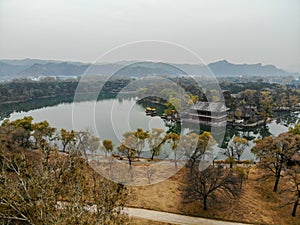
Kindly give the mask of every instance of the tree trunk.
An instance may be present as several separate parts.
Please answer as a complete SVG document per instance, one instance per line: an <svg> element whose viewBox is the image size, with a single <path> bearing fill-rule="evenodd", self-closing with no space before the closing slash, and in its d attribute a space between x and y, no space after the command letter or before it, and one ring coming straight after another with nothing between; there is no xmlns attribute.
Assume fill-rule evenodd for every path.
<svg viewBox="0 0 300 225"><path fill-rule="evenodd" d="M231 156L229 162L230 160L230 168L233 168L233 158Z"/></svg>
<svg viewBox="0 0 300 225"><path fill-rule="evenodd" d="M132 169L132 162L130 157L128 157L130 170Z"/></svg>
<svg viewBox="0 0 300 225"><path fill-rule="evenodd" d="M63 148L62 151L65 152L66 146L67 145L63 144Z"/></svg>
<svg viewBox="0 0 300 225"><path fill-rule="evenodd" d="M111 180L113 176L113 169L112 165L113 161L113 158L111 158L110 161L110 176Z"/></svg>
<svg viewBox="0 0 300 225"><path fill-rule="evenodd" d="M293 207L292 216L295 217L296 215L297 208L299 204L300 192L300 191L297 191L297 198L295 202Z"/></svg>
<svg viewBox="0 0 300 225"><path fill-rule="evenodd" d="M298 206L299 200L299 199L298 197L294 204L292 214L293 217L297 216L296 215L296 211Z"/></svg>
<svg viewBox="0 0 300 225"><path fill-rule="evenodd" d="M131 180L133 183L133 174L132 167L130 166L129 172L130 174Z"/></svg>
<svg viewBox="0 0 300 225"><path fill-rule="evenodd" d="M83 145L83 151L85 159L86 165L88 165L88 159L85 147Z"/></svg>
<svg viewBox="0 0 300 225"><path fill-rule="evenodd" d="M154 152L155 154L154 150L152 150L153 152L152 153L151 160L155 159L154 158Z"/></svg>
<svg viewBox="0 0 300 225"><path fill-rule="evenodd" d="M174 151L175 165L175 169L177 169L177 163L176 150Z"/></svg>
<svg viewBox="0 0 300 225"><path fill-rule="evenodd" d="M207 207L207 196L204 196L203 199L203 209L205 210L209 209Z"/></svg>
<svg viewBox="0 0 300 225"><path fill-rule="evenodd" d="M242 189L243 181L243 177L241 177L240 180L240 189Z"/></svg>
<svg viewBox="0 0 300 225"><path fill-rule="evenodd" d="M137 151L138 162L139 160L140 162L140 153L142 152Z"/></svg>
<svg viewBox="0 0 300 225"><path fill-rule="evenodd" d="M280 168L276 173L276 178L273 190L273 192L277 192L279 182L280 178L281 170Z"/></svg>

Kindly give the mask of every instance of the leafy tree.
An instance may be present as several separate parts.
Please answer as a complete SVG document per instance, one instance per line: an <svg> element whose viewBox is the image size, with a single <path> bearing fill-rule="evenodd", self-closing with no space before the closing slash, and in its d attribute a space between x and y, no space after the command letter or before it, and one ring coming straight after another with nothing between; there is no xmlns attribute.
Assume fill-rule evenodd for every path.
<svg viewBox="0 0 300 225"><path fill-rule="evenodd" d="M114 148L112 141L110 140L103 140L103 142L102 143L106 153L106 157L107 155L107 153L110 152L110 154L113 150L113 146Z"/></svg>
<svg viewBox="0 0 300 225"><path fill-rule="evenodd" d="M32 126L33 132L33 137L34 137L36 142L35 143L36 148L38 145L42 140L43 139L47 139L51 140L53 136L55 131L56 131L56 128L50 127L48 121L44 121L36 123L35 122Z"/></svg>
<svg viewBox="0 0 300 225"><path fill-rule="evenodd" d="M289 130L289 132L296 135L300 135L300 124L298 123L297 125L296 123L294 127L290 127Z"/></svg>
<svg viewBox="0 0 300 225"><path fill-rule="evenodd" d="M237 136L234 136L230 143L228 144L227 148L226 148L224 153L227 157L228 162L229 160L230 168L233 168L233 164L235 159L238 159L236 160L240 161L240 158L246 148L248 144L248 142L245 138L241 138Z"/></svg>
<svg viewBox="0 0 300 225"><path fill-rule="evenodd" d="M136 150L138 159L139 161L140 155L141 153L144 147L145 147L146 139L150 137L149 133L147 132L149 131L143 131L143 129L139 128L138 128L136 132L133 133L135 138L136 138Z"/></svg>
<svg viewBox="0 0 300 225"><path fill-rule="evenodd" d="M239 181L240 189L242 189L243 181L247 179L247 171L248 173L247 169L249 168L237 167L236 166L235 171L236 172L238 179L239 177Z"/></svg>
<svg viewBox="0 0 300 225"><path fill-rule="evenodd" d="M294 218L296 215L297 209L300 202L300 166L298 165L296 165L289 168L287 174L287 179L290 184L292 184L290 187L285 190L290 192L294 194L292 196L289 200L288 204L293 204L292 214L291 214Z"/></svg>
<svg viewBox="0 0 300 225"><path fill-rule="evenodd" d="M167 141L171 146L172 151L173 149L174 155L175 168L177 168L177 150L178 152L177 146L180 140L180 136L178 134L174 133L169 133L165 135L164 140L165 141Z"/></svg>
<svg viewBox="0 0 300 225"><path fill-rule="evenodd" d="M151 154L151 158L153 161L154 157L155 156L159 156L161 151L161 147L164 142L164 135L163 137L164 130L162 129L157 128L153 128L149 138L148 137L148 142Z"/></svg>
<svg viewBox="0 0 300 225"><path fill-rule="evenodd" d="M8 133L12 136L12 140L16 143L23 147L29 147L30 143L29 138L30 140L31 132L33 131L33 127L32 120L33 122L33 117L29 116L26 116L21 119L13 120L15 121L4 120L4 121L1 126L4 127L8 128L8 129L13 132Z"/></svg>
<svg viewBox="0 0 300 225"><path fill-rule="evenodd" d="M240 158L243 153L247 147L248 146L248 142L247 139L236 136L233 138L233 142L230 144L230 148L233 148L237 156L238 163L240 160Z"/></svg>
<svg viewBox="0 0 300 225"><path fill-rule="evenodd" d="M235 112L235 114L234 114L237 119L241 119L243 114L241 109L238 108Z"/></svg>
<svg viewBox="0 0 300 225"><path fill-rule="evenodd" d="M136 154L136 138L132 132L127 132L123 134L123 138L124 138L122 143L118 146L118 151L127 157L130 169L131 171L132 167L132 161L134 158Z"/></svg>
<svg viewBox="0 0 300 225"><path fill-rule="evenodd" d="M176 151L183 155L184 156L188 159L186 167L190 167L194 164L191 163L193 163L196 156L195 157L197 150L196 152L196 147L198 140L198 135L195 133L189 133L191 134L182 135L178 144Z"/></svg>
<svg viewBox="0 0 300 225"><path fill-rule="evenodd" d="M46 166L44 167L48 168L50 156L52 152L56 151L56 149L52 146L51 145L51 144L44 139L40 139L42 140L39 143L39 148L42 156L42 160L43 166Z"/></svg>
<svg viewBox="0 0 300 225"><path fill-rule="evenodd" d="M65 152L65 151L67 147L70 143L75 141L75 138L76 132L72 130L70 131L65 130L67 129L62 128L60 132L60 136L59 139L61 140L63 147L62 151Z"/></svg>
<svg viewBox="0 0 300 225"><path fill-rule="evenodd" d="M268 170L275 175L275 181L273 191L276 192L278 188L279 182L282 175L282 171L286 164L293 156L296 151L298 151L299 143L297 139L294 134L290 133L281 133L277 138L272 136L261 139L256 141L256 145L252 148L252 152L260 159L259 165Z"/></svg>
<svg viewBox="0 0 300 225"><path fill-rule="evenodd" d="M190 145L189 148L190 148L190 152L188 153L189 159L190 157L188 165L191 169L198 166L201 160L204 160L205 155L206 151L207 150L210 143L211 142L213 141L213 138L210 133L206 131L199 135L198 135L194 133L188 135L188 137L189 137L187 141Z"/></svg>
<svg viewBox="0 0 300 225"><path fill-rule="evenodd" d="M268 100L261 100L260 103L261 108L261 112L260 113L263 118L265 122L265 124L268 118L273 116L273 110L272 112L271 102Z"/></svg>

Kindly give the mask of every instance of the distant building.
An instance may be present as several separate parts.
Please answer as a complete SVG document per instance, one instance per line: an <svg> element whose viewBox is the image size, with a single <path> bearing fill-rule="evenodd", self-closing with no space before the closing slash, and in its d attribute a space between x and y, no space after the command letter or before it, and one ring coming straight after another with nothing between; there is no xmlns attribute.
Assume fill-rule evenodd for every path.
<svg viewBox="0 0 300 225"><path fill-rule="evenodd" d="M226 126L227 120L227 111L230 109L226 107L224 103L212 102L197 102L197 103L190 107L189 109L182 113L181 117L183 121L184 122L198 124L202 125L200 124L211 126Z"/></svg>

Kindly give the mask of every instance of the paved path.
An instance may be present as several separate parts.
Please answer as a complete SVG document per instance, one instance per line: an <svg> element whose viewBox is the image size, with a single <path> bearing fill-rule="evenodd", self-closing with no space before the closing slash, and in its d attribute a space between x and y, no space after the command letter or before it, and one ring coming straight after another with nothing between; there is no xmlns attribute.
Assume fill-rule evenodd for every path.
<svg viewBox="0 0 300 225"><path fill-rule="evenodd" d="M141 218L163 222L175 224L186 225L246 225L243 223L239 223L222 221L210 219L201 218L197 217L186 216L177 214L163 212L151 210L142 209L136 208L125 208L124 211L126 213L131 217Z"/></svg>

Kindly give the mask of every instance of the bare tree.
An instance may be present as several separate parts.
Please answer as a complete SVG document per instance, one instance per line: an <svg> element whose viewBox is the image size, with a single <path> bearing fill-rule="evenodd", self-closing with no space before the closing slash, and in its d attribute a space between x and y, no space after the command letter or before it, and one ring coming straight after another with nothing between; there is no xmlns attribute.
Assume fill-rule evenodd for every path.
<svg viewBox="0 0 300 225"><path fill-rule="evenodd" d="M87 131L81 131L76 133L76 137L78 142L77 147L78 150L82 153L85 158L86 164L88 164L87 150L88 151L92 152L96 150L97 150L100 144L100 140L99 138L94 136L91 132Z"/></svg>
<svg viewBox="0 0 300 225"><path fill-rule="evenodd" d="M155 174L156 170L153 166L150 165L152 164L147 164L146 167L146 173L148 181L148 185L149 184L151 183L151 179L154 174Z"/></svg>
<svg viewBox="0 0 300 225"><path fill-rule="evenodd" d="M232 170L224 169L221 166L215 167L210 166L203 171L201 171L194 167L192 173L189 173L185 189L184 190L184 195L185 201L190 202L202 200L202 205L204 210L208 209L208 199L215 200L218 198L234 197L239 195L240 191L239 184L237 177Z"/></svg>
<svg viewBox="0 0 300 225"><path fill-rule="evenodd" d="M47 139L41 139L39 146L40 152L31 152L29 155L28 148L20 148L12 150L7 146L7 143L14 143L12 136L8 135L10 141L0 144L0 224L33 224L37 225L48 224L127 224L127 216L122 214L122 210L127 199L127 189L122 185L116 184L105 179L99 175L93 174L93 183L89 174L90 169L77 151L77 146L69 145L75 149L71 149L67 155L59 153ZM18 144L20 140L16 140Z"/></svg>

